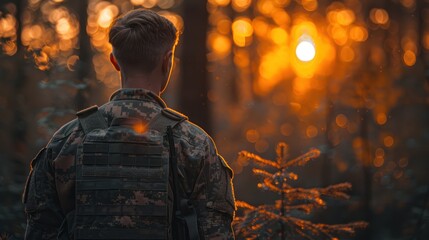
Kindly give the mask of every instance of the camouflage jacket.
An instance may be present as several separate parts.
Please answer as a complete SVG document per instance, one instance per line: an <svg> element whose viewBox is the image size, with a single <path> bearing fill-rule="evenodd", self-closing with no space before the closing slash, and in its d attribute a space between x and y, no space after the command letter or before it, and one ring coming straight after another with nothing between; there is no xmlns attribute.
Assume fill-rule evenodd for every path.
<svg viewBox="0 0 429 240"><path fill-rule="evenodd" d="M235 209L234 194L232 182L233 173L223 158L218 154L213 140L199 127L188 121L184 121L173 129L173 133L177 155L179 181L184 191L191 194L191 199L199 202L197 210L198 220L198 226L201 238L206 239L233 239L234 235L231 226ZM31 163L31 169L23 196L23 200L27 217L26 239L56 239L60 232L72 224L66 220L72 213L75 207L75 170L74 166L77 147L81 142L84 136L83 130L76 119L64 125L64 126L56 132L46 147L41 150ZM143 89L121 89L114 93L109 102L100 107L100 110L109 124L114 117L136 117L148 121L166 107L165 103L155 94ZM113 224L140 224L130 220L126 222L118 222Z"/></svg>

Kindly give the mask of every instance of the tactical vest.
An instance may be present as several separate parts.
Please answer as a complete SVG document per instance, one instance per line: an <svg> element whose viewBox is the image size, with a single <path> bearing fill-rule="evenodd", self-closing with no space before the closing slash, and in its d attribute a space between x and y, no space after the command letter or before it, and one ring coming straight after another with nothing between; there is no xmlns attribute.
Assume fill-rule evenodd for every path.
<svg viewBox="0 0 429 240"><path fill-rule="evenodd" d="M171 231L168 201L170 143L166 139L167 128L172 128L187 118L171 109L164 109L148 123L136 118L114 118L109 127L96 106L78 113L78 119L85 133L84 139L78 148L76 159L76 190L74 239L167 239Z"/></svg>

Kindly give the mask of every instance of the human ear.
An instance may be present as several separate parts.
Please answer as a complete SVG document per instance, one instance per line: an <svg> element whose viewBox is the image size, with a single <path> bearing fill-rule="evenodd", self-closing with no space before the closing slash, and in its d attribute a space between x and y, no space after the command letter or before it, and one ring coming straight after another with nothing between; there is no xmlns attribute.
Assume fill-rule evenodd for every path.
<svg viewBox="0 0 429 240"><path fill-rule="evenodd" d="M162 70L163 74L167 75L171 75L170 74L172 68L173 62L173 51L168 51L164 56L164 57L162 65Z"/></svg>
<svg viewBox="0 0 429 240"><path fill-rule="evenodd" d="M120 71L120 67L114 55L112 54L114 53L110 53L110 60L112 64L117 71Z"/></svg>

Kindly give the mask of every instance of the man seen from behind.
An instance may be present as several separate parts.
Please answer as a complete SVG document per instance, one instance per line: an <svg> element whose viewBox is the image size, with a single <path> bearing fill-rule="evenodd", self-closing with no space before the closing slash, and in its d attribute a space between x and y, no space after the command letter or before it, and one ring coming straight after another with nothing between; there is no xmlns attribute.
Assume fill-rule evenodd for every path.
<svg viewBox="0 0 429 240"><path fill-rule="evenodd" d="M113 49L110 59L121 78L121 88L112 95L110 101L98 108L94 107L78 112L78 117L60 128L48 143L31 162L31 169L23 196L27 221L25 239L217 239L234 239L231 223L235 209L234 194L231 180L233 173L223 158L218 154L213 140L200 128L191 122L183 115L167 107L160 96L168 84L173 66L174 53L178 40L178 32L172 23L165 18L150 10L136 9L113 21L109 34L109 40Z"/></svg>

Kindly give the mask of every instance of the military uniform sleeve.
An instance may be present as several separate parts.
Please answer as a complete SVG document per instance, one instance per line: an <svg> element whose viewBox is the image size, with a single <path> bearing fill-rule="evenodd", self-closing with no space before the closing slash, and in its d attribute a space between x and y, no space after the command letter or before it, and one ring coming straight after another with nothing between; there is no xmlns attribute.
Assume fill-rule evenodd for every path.
<svg viewBox="0 0 429 240"><path fill-rule="evenodd" d="M50 164L48 157L50 153L51 149L44 148L39 153L31 162L31 169L27 181L23 196L24 209L27 216L27 226L25 234L25 239L56 239L57 235L57 230L62 221L63 217L61 211L58 201L55 187L53 170Z"/></svg>
<svg viewBox="0 0 429 240"><path fill-rule="evenodd" d="M27 225L25 235L25 239L31 240L36 239L57 239L58 229L64 217L59 202L55 184L55 175L52 160L62 147L66 138L63 134L63 131L58 131L47 146L48 147L43 148L31 162L30 172L25 187L22 200L24 204L24 208L27 218Z"/></svg>
<svg viewBox="0 0 429 240"><path fill-rule="evenodd" d="M202 171L204 176L206 211L199 211L198 218L200 233L202 232L205 239L234 239L234 234L231 225L234 216L235 208L235 203L233 186L232 182L233 172L224 159L218 154L215 145L210 138L208 142L207 156L204 162Z"/></svg>

